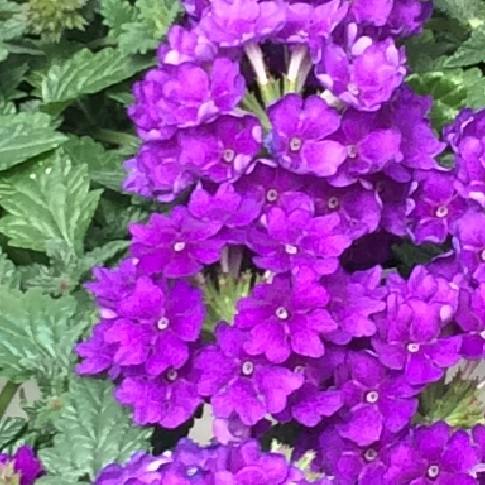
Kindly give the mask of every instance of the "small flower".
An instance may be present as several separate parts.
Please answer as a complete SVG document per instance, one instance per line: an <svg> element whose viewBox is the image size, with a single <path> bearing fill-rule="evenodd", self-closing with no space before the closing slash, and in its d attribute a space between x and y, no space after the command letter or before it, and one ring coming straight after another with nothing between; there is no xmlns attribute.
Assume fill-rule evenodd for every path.
<svg viewBox="0 0 485 485"><path fill-rule="evenodd" d="M455 239L455 245L459 261L463 265L465 272L478 282L485 282L485 214L481 213L467 212L457 223L457 233Z"/></svg>

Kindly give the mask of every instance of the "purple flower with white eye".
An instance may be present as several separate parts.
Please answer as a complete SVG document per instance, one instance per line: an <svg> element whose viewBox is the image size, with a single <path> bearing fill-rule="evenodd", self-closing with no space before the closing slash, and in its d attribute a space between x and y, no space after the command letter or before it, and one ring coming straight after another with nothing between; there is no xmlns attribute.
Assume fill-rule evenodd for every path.
<svg viewBox="0 0 485 485"><path fill-rule="evenodd" d="M455 239L455 246L458 258L468 275L479 282L485 282L485 214L470 212L462 216L457 223L457 231Z"/></svg>
<svg viewBox="0 0 485 485"><path fill-rule="evenodd" d="M217 49L197 28L190 30L176 24L171 26L167 34L168 43L160 44L157 51L157 57L160 65L169 64L176 65L188 62L194 62L199 63L210 62L214 59Z"/></svg>
<svg viewBox="0 0 485 485"><path fill-rule="evenodd" d="M321 275L334 273L337 269L339 264L338 258L351 241L347 236L337 233L336 229L340 223L340 218L336 213L320 217L313 217L307 210L297 210L287 213L282 209L275 207L267 213L265 229L256 228L249 233L249 246L256 254L253 258L253 262L261 268L279 273L289 271L295 274L299 274L310 279L316 279Z"/></svg>
<svg viewBox="0 0 485 485"><path fill-rule="evenodd" d="M369 352L362 352L348 354L346 365L349 375L337 382L343 394L344 406L347 410L343 423L338 425L338 429L341 436L355 442L360 446L368 446L380 439L383 432L397 433L409 424L418 407L418 400L413 397L418 391L408 384L401 374L391 372L383 366L375 356Z"/></svg>
<svg viewBox="0 0 485 485"><path fill-rule="evenodd" d="M406 282L399 277L390 275L388 279L390 290L387 300L387 307L384 313L375 318L380 332L373 340L373 346L383 364L393 370L403 370L407 381L413 385L422 385L437 381L443 376L446 369L454 365L459 361L462 338L458 336L442 337L442 328L453 318L457 305L458 289L444 280L431 276L421 267L417 267L411 275L410 280Z"/></svg>
<svg viewBox="0 0 485 485"><path fill-rule="evenodd" d="M305 99L296 94L288 94L268 107L268 114L272 127L270 135L270 149L282 167L296 173L314 173L321 176L326 176L335 174L340 164L346 159L346 148L336 141L328 140L328 136L335 132L339 128L340 118L337 111L329 107L323 99L317 96L311 96Z"/></svg>
<svg viewBox="0 0 485 485"><path fill-rule="evenodd" d="M381 105L390 99L393 93L402 83L406 74L404 49L397 47L392 39L387 39L383 41L376 41L364 36L355 41L350 48L350 58L343 48L335 44L327 44L323 50L321 60L316 67L315 73L321 84L344 102L362 111L377 111Z"/></svg>
<svg viewBox="0 0 485 485"><path fill-rule="evenodd" d="M328 301L328 294L324 287L317 283L292 281L290 277L282 275L277 277L270 283L265 283L255 286L249 296L240 300L237 305L237 312L235 318L235 326L244 329L250 329L249 337L243 348L249 355L259 355L264 354L269 361L279 363L286 361L292 352L308 357L321 357L324 353L324 346L321 335L337 329L337 324L332 318L326 308Z"/></svg>
<svg viewBox="0 0 485 485"><path fill-rule="evenodd" d="M198 395L196 383L189 367L185 367L177 370L169 369L158 377L151 377L136 374L124 378L121 383L115 391L115 398L123 405L131 406L133 410L133 419L134 423L141 426L157 424L165 428L172 429L176 428L191 418L202 401Z"/></svg>
<svg viewBox="0 0 485 485"><path fill-rule="evenodd" d="M421 244L425 242L443 243L453 230L456 223L467 210L468 204L458 196L454 188L454 174L429 172L424 175L424 179L420 181L418 187L411 195L412 209L409 213L408 218L410 225L409 231L416 243Z"/></svg>
<svg viewBox="0 0 485 485"><path fill-rule="evenodd" d="M193 217L185 207L175 207L169 216L156 213L152 214L147 224L132 223L129 228L133 240L130 250L133 255L139 259L140 270L149 274L161 273L168 278L176 278L193 275L199 272L204 266L218 261L224 242L215 238L222 227L222 223L218 221L202 221Z"/></svg>
<svg viewBox="0 0 485 485"><path fill-rule="evenodd" d="M261 205L251 197L245 197L246 194L238 192L235 186L229 183L224 183L219 186L214 194L212 194L199 185L192 193L189 201L188 208L192 215L204 222L220 221L224 227L216 238L230 244L246 244L247 238L247 232L251 224L261 213Z"/></svg>
<svg viewBox="0 0 485 485"><path fill-rule="evenodd" d="M259 120L253 116L233 116L226 115L218 117L214 122L200 127L179 131L178 138L180 148L179 161L184 167L191 167L193 172L197 174L202 178L218 183L229 181L233 182L250 169L256 156L261 151L262 129Z"/></svg>
<svg viewBox="0 0 485 485"><path fill-rule="evenodd" d="M340 129L334 136L346 149L345 163L341 164L337 172L328 181L334 186L348 186L364 176L380 172L390 164L401 161L403 157L401 150L401 135L398 129L383 127L378 113L360 112L350 108L343 114Z"/></svg>
<svg viewBox="0 0 485 485"><path fill-rule="evenodd" d="M377 329L371 316L385 309L384 299L386 292L385 288L381 286L382 272L380 266L366 271L357 271L350 275L341 270L331 275L323 277L322 282L331 297L328 303L328 310L335 321L339 323L339 329L326 335L326 339L340 345L346 345L354 338L369 337L373 336Z"/></svg>
<svg viewBox="0 0 485 485"><path fill-rule="evenodd" d="M212 0L209 7L202 14L198 27L211 42L220 47L237 47L252 41L260 41L271 36L285 25L286 13L286 4L279 0L267 0L263 1L253 0Z"/></svg>
<svg viewBox="0 0 485 485"><path fill-rule="evenodd" d="M187 62L179 65L168 65L148 71L143 80L135 83L133 90L135 99L135 103L129 107L128 113L137 128L138 134L143 140L163 140L171 138L179 128L195 126L213 119L219 114L231 112L244 95L245 85L244 79L240 73L238 64L227 58L216 58L207 70L196 64Z"/></svg>
<svg viewBox="0 0 485 485"><path fill-rule="evenodd" d="M142 146L135 157L125 162L124 166L128 174L123 184L124 190L148 198L153 198L161 202L171 202L181 193L195 182L196 178L190 167L184 166L180 163L180 150L175 140L145 142Z"/></svg>
<svg viewBox="0 0 485 485"><path fill-rule="evenodd" d="M249 355L244 349L249 336L247 332L220 322L215 331L217 345L209 345L205 347L195 356L194 365L195 372L198 379L198 391L200 395L210 397L214 416L218 418L229 418L232 413L237 414L244 425L254 425L268 414L275 414L281 412L285 407L288 396L303 384L303 376L284 367L276 365L263 358Z"/></svg>
<svg viewBox="0 0 485 485"><path fill-rule="evenodd" d="M443 422L438 422L428 426L422 426L417 428L408 439L404 440L389 451L389 464L385 477L386 483L397 485L406 485L410 484L423 485L474 485L478 482L469 474L479 462L479 452L471 443L469 433L464 430L453 431L449 425Z"/></svg>
<svg viewBox="0 0 485 485"><path fill-rule="evenodd" d="M310 194L315 198L315 215L320 216L332 213L338 213L340 220L340 226L337 231L340 233L348 235L353 241L364 235L375 231L379 225L381 212L381 203L375 191L368 188L359 183L341 189L333 187L321 180L315 181L310 187Z"/></svg>

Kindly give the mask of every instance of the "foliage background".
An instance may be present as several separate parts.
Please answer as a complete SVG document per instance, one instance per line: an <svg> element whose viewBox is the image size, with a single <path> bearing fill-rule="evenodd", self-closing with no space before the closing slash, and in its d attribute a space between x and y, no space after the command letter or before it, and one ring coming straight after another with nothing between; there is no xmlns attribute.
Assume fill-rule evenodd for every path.
<svg viewBox="0 0 485 485"><path fill-rule="evenodd" d="M127 245L126 225L131 221L144 219L150 211L164 211L168 208L124 194L120 186L124 175L122 163L136 152L137 142L126 114L133 81L155 62L155 50L171 23L182 17L180 4L175 0L0 0L0 376L9 380L0 395L0 450L10 451L26 441L37 448L49 475L38 483L64 485L79 481L89 482L107 462L124 459L136 449L152 446L157 453L171 446L193 423L171 433L158 429L141 430L131 427L128 413L114 402L109 382L74 378L72 346L88 331L97 318L92 304L82 286L94 265L115 263L125 252ZM421 36L408 42L407 51L412 72L407 81L417 92L434 96L433 121L438 131L465 106L480 108L485 104L485 0L436 0L436 12ZM22 402L29 419L5 418L5 409L21 383L35 378L43 394L32 406ZM408 243L396 248L396 264L404 270L436 253L440 248L416 248Z"/></svg>

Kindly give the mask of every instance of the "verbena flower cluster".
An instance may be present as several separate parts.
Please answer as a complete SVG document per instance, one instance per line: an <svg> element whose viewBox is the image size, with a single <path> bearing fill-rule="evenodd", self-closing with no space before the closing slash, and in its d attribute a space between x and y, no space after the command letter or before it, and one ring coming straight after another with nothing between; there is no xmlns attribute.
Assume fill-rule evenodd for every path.
<svg viewBox="0 0 485 485"><path fill-rule="evenodd" d="M28 446L24 445L19 447L16 452L12 455L4 453L0 454L0 484L19 485L33 485L37 478L42 475L42 466L39 460L35 455L32 449Z"/></svg>
<svg viewBox="0 0 485 485"><path fill-rule="evenodd" d="M431 99L414 94L403 82L408 71L400 39L419 33L431 12L431 3L418 0L372 0L301 2L277 0L187 0L187 21L170 29L167 42L158 48L158 63L134 88L135 101L128 111L142 141L138 154L127 162L126 191L177 206L169 212L153 214L147 223L132 223L130 256L115 269L97 268L88 287L98 302L101 319L90 338L77 346L80 374L107 374L116 384L116 400L132 409L135 424L176 428L191 418L202 404L209 402L215 419L215 444L205 449L185 440L168 456L135 455L127 465L110 465L100 475L96 484L233 485L296 485L309 481L280 455L262 453L254 440L273 422L300 424L302 431L293 454L316 453L310 468L322 485L471 485L479 483L485 443L485 429L477 425L471 434L442 422L414 426L420 394L464 358L475 364L485 353L485 113L462 112L439 140L429 122ZM217 323L211 342L201 338L207 315L203 286L218 271L240 276L243 265L260 278L248 295L237 300L233 318ZM394 270L385 270L393 242L409 237L416 245L453 243L449 252L428 265L416 267L407 279ZM436 161L446 148L454 152L454 168L445 168Z"/></svg>

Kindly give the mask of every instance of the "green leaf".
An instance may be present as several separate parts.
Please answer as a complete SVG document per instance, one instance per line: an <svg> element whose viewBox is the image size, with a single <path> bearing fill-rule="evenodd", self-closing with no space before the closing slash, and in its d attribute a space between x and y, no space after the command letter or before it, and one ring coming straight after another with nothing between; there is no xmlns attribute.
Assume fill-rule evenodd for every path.
<svg viewBox="0 0 485 485"><path fill-rule="evenodd" d="M124 461L135 451L148 448L148 440L152 431L133 427L128 412L116 402L112 395L113 391L113 385L106 381L83 378L76 378L71 382L70 395L62 411L54 423L58 431L54 439L54 447L40 450L39 455L45 468L49 474L67 480L77 481L78 478L87 475L92 480L101 469L109 463L117 461Z"/></svg>
<svg viewBox="0 0 485 485"><path fill-rule="evenodd" d="M472 31L470 38L463 43L456 51L453 55L447 57L444 63L445 68L457 68L469 66L481 63L481 62L485 61L485 31L481 29L477 29Z"/></svg>
<svg viewBox="0 0 485 485"><path fill-rule="evenodd" d="M152 60L130 58L115 49L107 48L95 53L85 48L66 60L55 62L44 75L41 84L41 97L46 105L52 104L56 105L70 102L84 95L95 93L124 80L153 64Z"/></svg>
<svg viewBox="0 0 485 485"><path fill-rule="evenodd" d="M10 62L10 57L8 60L0 64L0 99L8 101L21 97L26 95L17 90L18 86L23 79L28 68L28 64L21 64Z"/></svg>
<svg viewBox="0 0 485 485"><path fill-rule="evenodd" d="M27 420L20 418L4 418L0 420L0 450L2 451L8 446L12 444L19 436L25 428L27 424Z"/></svg>
<svg viewBox="0 0 485 485"><path fill-rule="evenodd" d="M6 255L2 253L1 248L0 249L0 286L4 286L10 288L19 288L20 284L20 275L12 262L8 260Z"/></svg>
<svg viewBox="0 0 485 485"><path fill-rule="evenodd" d="M5 170L38 155L53 149L63 143L67 139L64 135L56 131L51 119L47 114L36 112L24 112L16 114L8 114L0 116L0 170Z"/></svg>
<svg viewBox="0 0 485 485"><path fill-rule="evenodd" d="M103 17L103 21L104 25L108 26L110 30L109 35L115 38L122 34L124 25L135 21L138 13L137 9L125 0L100 0L99 12Z"/></svg>
<svg viewBox="0 0 485 485"><path fill-rule="evenodd" d="M11 48L8 42L21 36L27 27L27 23L22 11L21 6L14 2L3 0L0 3L0 61L6 59Z"/></svg>
<svg viewBox="0 0 485 485"><path fill-rule="evenodd" d="M64 144L63 148L66 152L71 160L74 166L86 163L89 167L89 175L92 181L114 190L121 191L122 184L126 174L123 168L123 162L124 158L115 150L106 150L103 145L95 141L89 137L70 137L67 143Z"/></svg>
<svg viewBox="0 0 485 485"><path fill-rule="evenodd" d="M0 231L10 239L9 245L46 252L48 241L63 241L79 255L83 253L84 236L96 209L102 190L89 190L89 178L87 165L74 165L68 160L64 160L58 156L47 168L39 167L31 173L23 173L0 180L0 204L9 214L0 220Z"/></svg>
<svg viewBox="0 0 485 485"><path fill-rule="evenodd" d="M25 293L0 286L0 301L2 302L0 316L0 367L2 375L15 382L22 382L27 379L42 375L52 379L56 376L68 376L74 357L71 350L85 327L86 323L77 321L75 317L77 307L75 299L71 296L54 299L38 290L30 290Z"/></svg>
<svg viewBox="0 0 485 485"><path fill-rule="evenodd" d="M483 25L483 21L485 20L485 3L481 0L435 0L434 3L435 8L447 14L451 17L455 18L461 22L475 28L478 26Z"/></svg>

